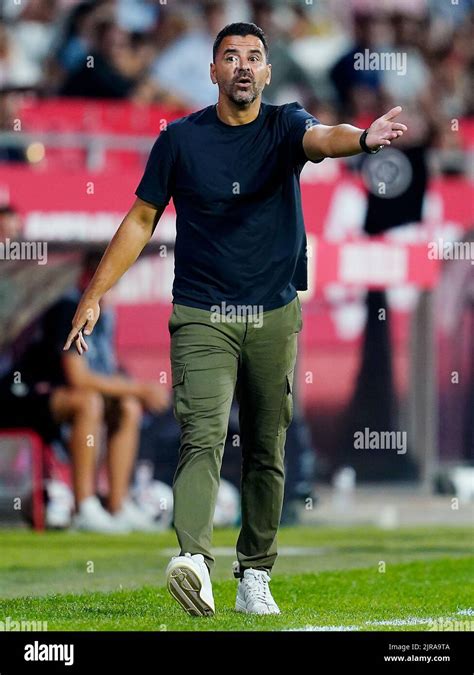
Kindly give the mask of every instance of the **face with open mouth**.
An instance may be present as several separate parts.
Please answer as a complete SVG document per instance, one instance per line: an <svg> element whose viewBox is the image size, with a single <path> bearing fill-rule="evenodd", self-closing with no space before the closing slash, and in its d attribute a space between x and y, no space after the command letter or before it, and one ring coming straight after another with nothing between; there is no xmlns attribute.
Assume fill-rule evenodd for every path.
<svg viewBox="0 0 474 675"><path fill-rule="evenodd" d="M265 50L259 38L250 36L228 36L223 39L216 57L215 64L211 64L211 80L218 84L220 92L225 94L234 104L243 108L253 103L261 94L264 88L270 81L271 66L267 62Z"/></svg>
<svg viewBox="0 0 474 675"><path fill-rule="evenodd" d="M230 97L235 103L246 104L250 103L256 99L259 93L254 78L248 74L240 74L233 83L231 92L230 93Z"/></svg>

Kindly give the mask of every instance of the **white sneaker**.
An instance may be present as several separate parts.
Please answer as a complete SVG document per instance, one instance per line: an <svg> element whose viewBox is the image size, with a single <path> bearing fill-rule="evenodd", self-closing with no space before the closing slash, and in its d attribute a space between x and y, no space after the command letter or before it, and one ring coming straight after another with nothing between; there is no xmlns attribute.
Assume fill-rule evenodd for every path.
<svg viewBox="0 0 474 675"><path fill-rule="evenodd" d="M256 614L280 614L280 611L272 596L269 586L270 577L265 570L251 569L244 570L244 575L239 581L235 607L236 611L240 612Z"/></svg>
<svg viewBox="0 0 474 675"><path fill-rule="evenodd" d="M137 506L131 499L127 498L124 501L120 510L113 515L113 519L118 523L130 530L146 532L158 531L159 529L155 524L153 518L147 513Z"/></svg>
<svg viewBox="0 0 474 675"><path fill-rule="evenodd" d="M102 506L99 500L96 496L90 496L82 501L79 505L78 512L73 516L72 523L72 528L80 530L108 534L122 534L130 532L131 528L118 521L107 511Z"/></svg>
<svg viewBox="0 0 474 675"><path fill-rule="evenodd" d="M71 524L71 519L74 506L74 497L72 491L66 483L55 479L48 479L45 483L47 498L45 512L45 521L47 529L67 529Z"/></svg>
<svg viewBox="0 0 474 675"><path fill-rule="evenodd" d="M212 616L215 612L215 608L210 577L203 555L187 553L183 556L177 556L172 558L166 570L167 586L170 593L186 612L193 616Z"/></svg>

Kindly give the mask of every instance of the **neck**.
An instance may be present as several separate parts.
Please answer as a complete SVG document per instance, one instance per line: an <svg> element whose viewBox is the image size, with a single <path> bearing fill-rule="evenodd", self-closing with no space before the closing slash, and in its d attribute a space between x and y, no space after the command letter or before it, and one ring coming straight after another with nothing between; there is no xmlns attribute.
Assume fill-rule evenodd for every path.
<svg viewBox="0 0 474 675"><path fill-rule="evenodd" d="M255 120L259 114L261 103L261 96L259 96L251 103L245 106L238 106L230 100L220 95L216 107L217 114L220 120L228 125L235 126L247 124Z"/></svg>

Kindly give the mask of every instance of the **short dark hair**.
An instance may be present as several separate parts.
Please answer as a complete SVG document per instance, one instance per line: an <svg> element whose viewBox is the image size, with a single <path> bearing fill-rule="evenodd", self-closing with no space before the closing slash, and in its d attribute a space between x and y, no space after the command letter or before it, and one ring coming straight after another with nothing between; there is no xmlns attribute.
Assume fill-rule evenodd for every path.
<svg viewBox="0 0 474 675"><path fill-rule="evenodd" d="M253 35L259 38L264 46L266 56L268 60L269 49L266 36L263 30L254 23L240 22L228 24L218 33L213 46L213 61L215 61L216 54L223 39L228 36L232 36L236 35L240 36Z"/></svg>

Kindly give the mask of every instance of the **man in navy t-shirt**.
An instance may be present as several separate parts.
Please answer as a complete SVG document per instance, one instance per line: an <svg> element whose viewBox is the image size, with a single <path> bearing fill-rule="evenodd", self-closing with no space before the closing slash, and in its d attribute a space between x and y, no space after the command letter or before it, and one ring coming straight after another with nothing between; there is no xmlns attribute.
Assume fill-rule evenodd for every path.
<svg viewBox="0 0 474 675"><path fill-rule="evenodd" d="M297 290L307 288L306 241L302 214L299 176L305 162L366 152L374 154L406 131L406 125L393 121L402 108L394 108L363 130L347 124L324 126L297 103L275 106L262 103L262 92L272 77L265 33L254 24L237 23L226 26L216 37L209 76L218 89L218 103L169 124L159 135L136 193L137 198L111 242L77 308L65 349L74 341L79 354L88 348L84 336L91 333L99 316L99 300L132 265L151 236L171 197L176 209L175 278L173 288L173 308L169 322L174 413L181 426L181 448L174 483L174 524L181 551L167 566L167 588L189 615L212 615L215 610L210 575L214 562L210 547L221 462L234 390L240 405L240 440L242 448L242 522L233 574L239 579L235 610L259 615L280 613L269 589L270 574L277 555L276 537L280 519L284 487L284 450L286 431L292 419L292 392L298 333L303 325Z"/></svg>
<svg viewBox="0 0 474 675"><path fill-rule="evenodd" d="M319 122L296 103L277 106L261 103L257 117L248 123L231 125L220 120L218 106L213 105L169 124L155 142L143 177L136 191L138 197L151 204L165 206L172 196L177 213L173 297L175 303L206 309L217 303L223 302L262 305L265 311L286 305L296 297L296 290L306 290L306 242L301 203L299 175L307 159L304 154L302 140L307 129Z"/></svg>

